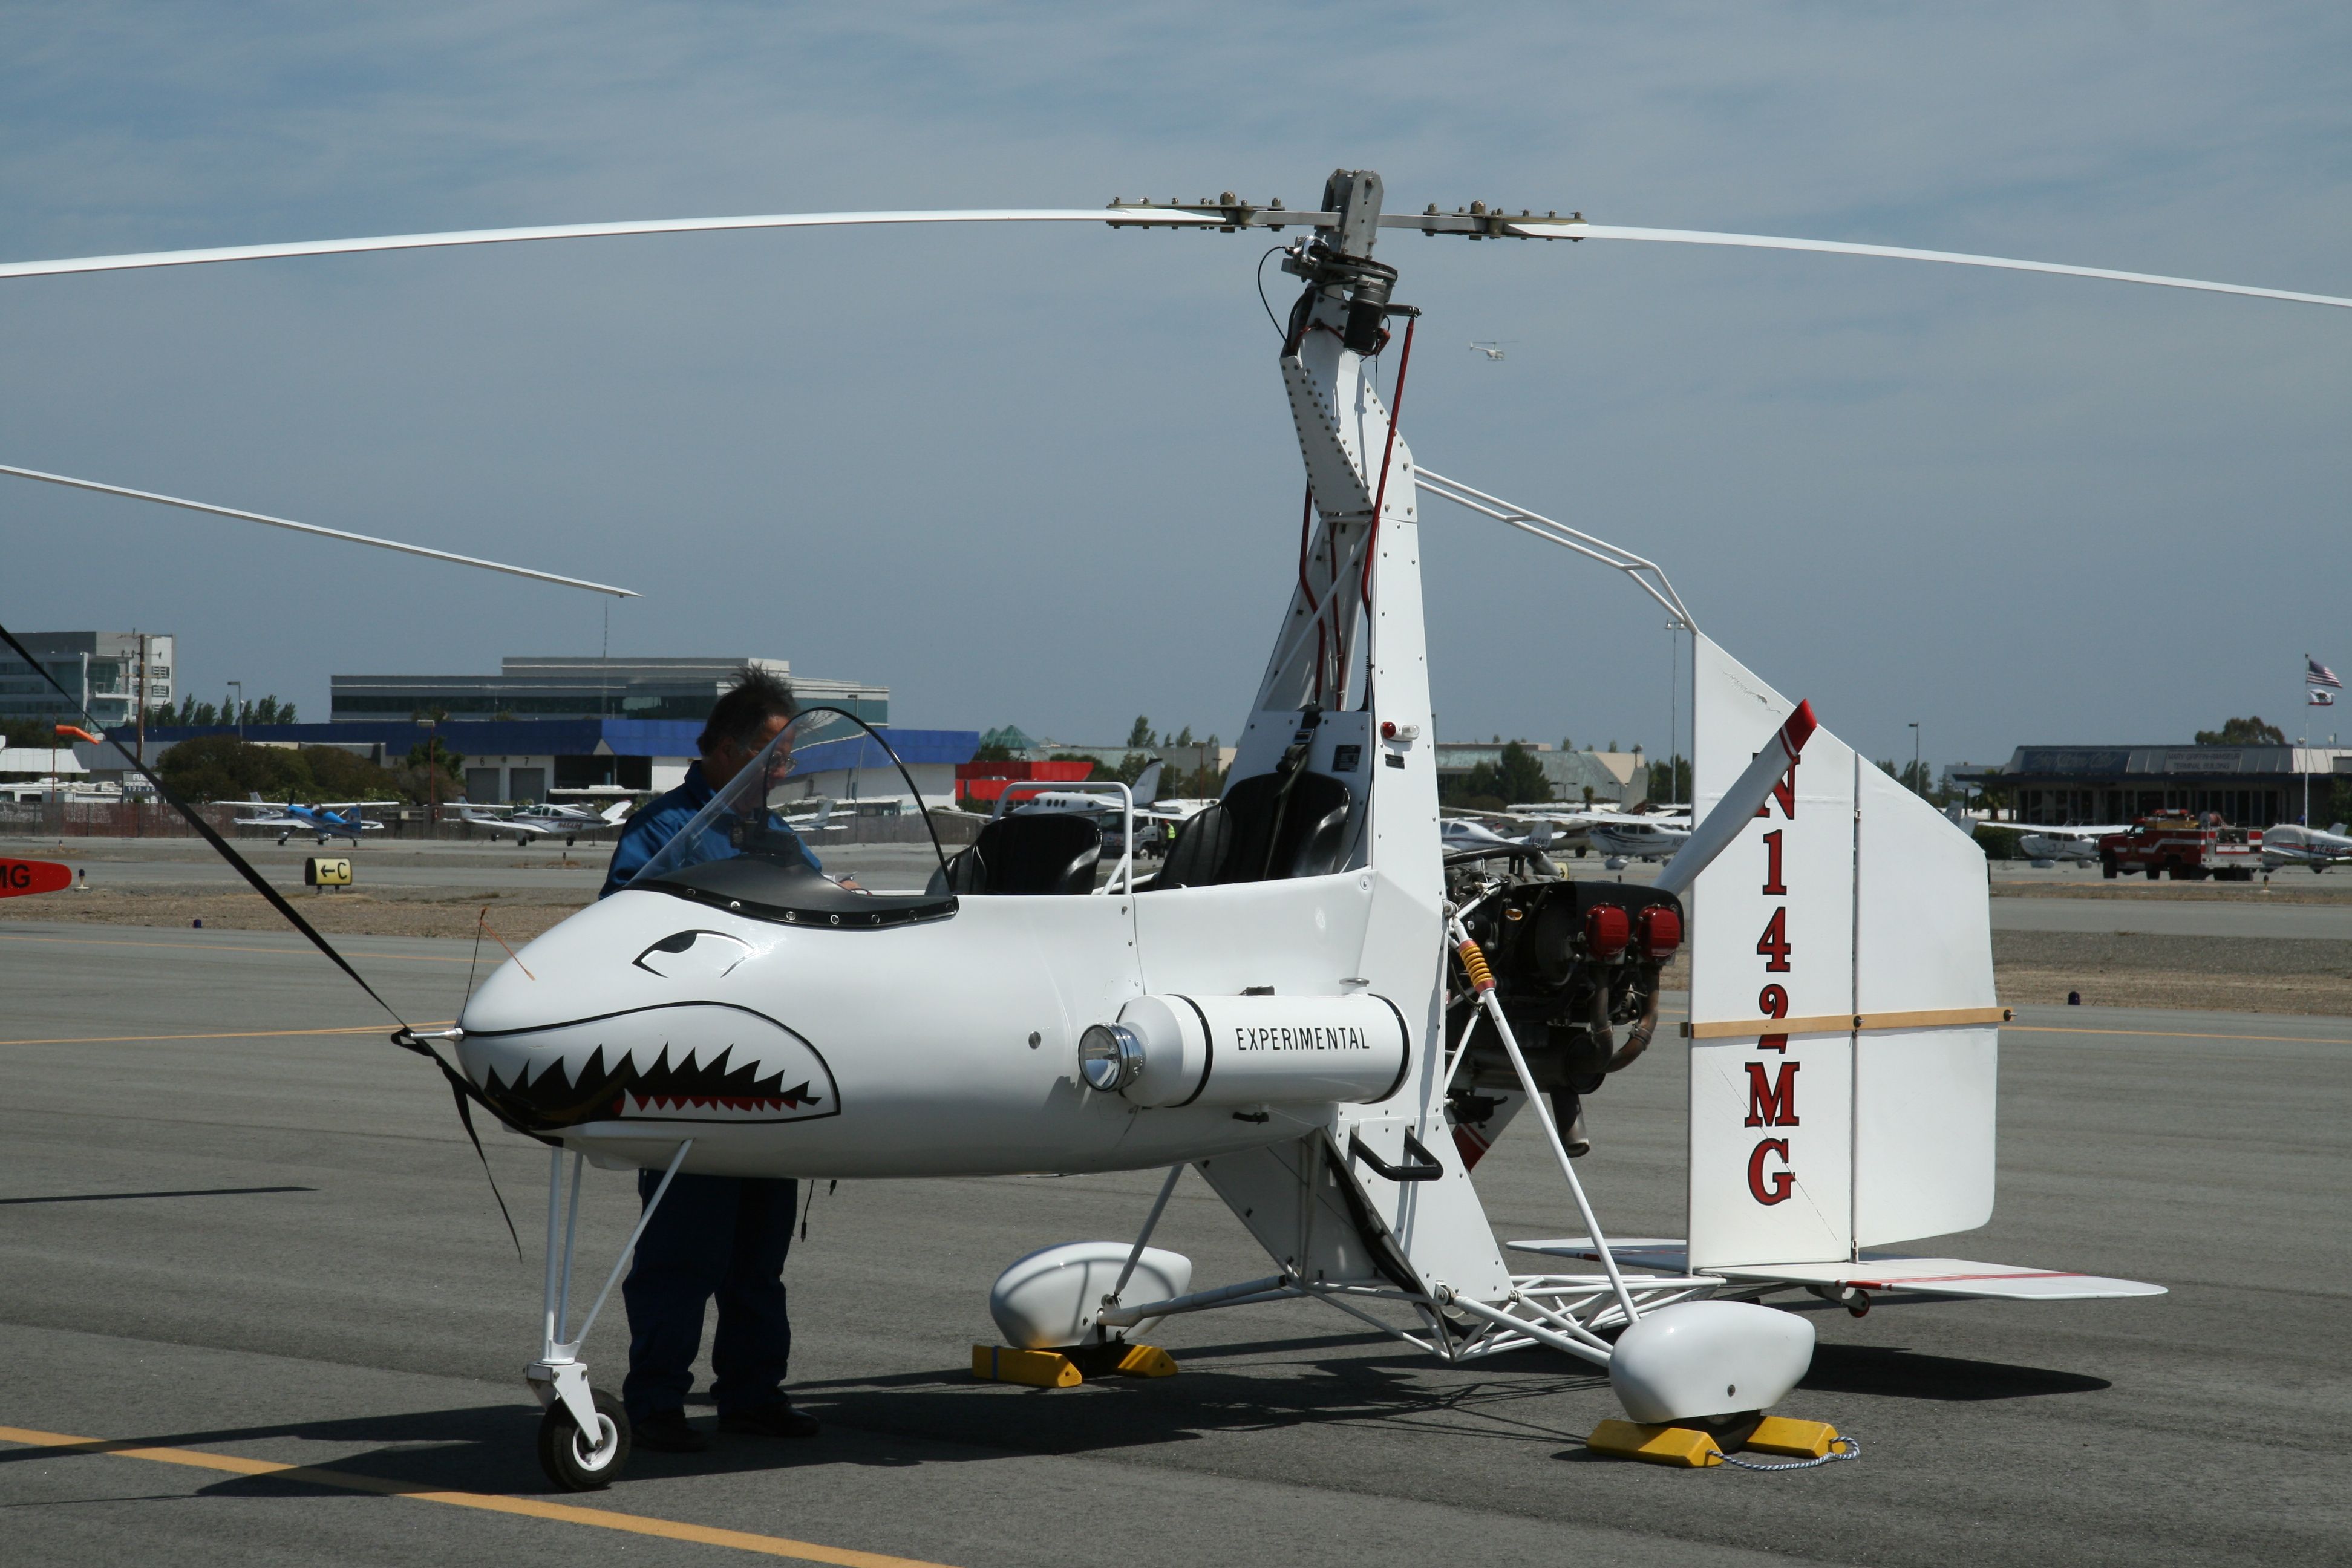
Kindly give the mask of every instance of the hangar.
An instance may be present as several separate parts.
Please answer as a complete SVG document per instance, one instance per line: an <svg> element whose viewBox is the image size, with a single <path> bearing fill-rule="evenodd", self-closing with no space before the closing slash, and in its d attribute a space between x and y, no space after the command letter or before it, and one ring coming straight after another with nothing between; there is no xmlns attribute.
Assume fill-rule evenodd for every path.
<svg viewBox="0 0 2352 1568"><path fill-rule="evenodd" d="M2004 795L2018 822L2049 826L2125 822L2167 811L2217 812L2232 826L2262 827L2303 820L2306 811L2326 814L2337 779L2352 780L2352 748L2288 745L2032 745L2018 747L2002 767L1952 769L1954 782Z"/></svg>

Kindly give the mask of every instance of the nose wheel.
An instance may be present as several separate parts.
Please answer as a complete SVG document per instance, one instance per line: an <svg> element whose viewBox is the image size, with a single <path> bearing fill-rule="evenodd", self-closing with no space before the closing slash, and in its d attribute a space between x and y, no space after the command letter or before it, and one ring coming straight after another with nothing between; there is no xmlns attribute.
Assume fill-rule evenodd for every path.
<svg viewBox="0 0 2352 1568"><path fill-rule="evenodd" d="M625 1466L631 1450L631 1427L619 1397L599 1388L591 1395L597 1429L593 1434L583 1432L566 1400L557 1399L544 1411L538 1436L538 1456L542 1470L554 1485L568 1491L589 1491L606 1488Z"/></svg>
<svg viewBox="0 0 2352 1568"><path fill-rule="evenodd" d="M541 1355L523 1372L527 1384L544 1408L536 1443L541 1469L555 1486L570 1492L607 1488L625 1468L632 1449L631 1426L622 1400L607 1391L592 1387L580 1351L651 1217L693 1144L686 1139L676 1151L593 1304L575 1332L570 1326L572 1264L585 1159L574 1153L568 1202L562 1180L564 1149L551 1148Z"/></svg>

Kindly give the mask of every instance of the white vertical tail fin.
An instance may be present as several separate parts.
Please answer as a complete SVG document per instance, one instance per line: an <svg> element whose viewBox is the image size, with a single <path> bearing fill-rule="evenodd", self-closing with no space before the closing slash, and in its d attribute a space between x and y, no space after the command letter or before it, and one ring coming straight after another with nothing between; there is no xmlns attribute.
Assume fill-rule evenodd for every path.
<svg viewBox="0 0 2352 1568"><path fill-rule="evenodd" d="M1694 882L1691 896L1693 975L1689 1106L1689 1254L1691 1268L1845 1260L1862 1246L1980 1226L1990 1215L1995 1031L1984 858L1968 836L1826 730L1820 731L1757 819ZM1702 636L1694 636L1694 802L1702 817L1767 745L1795 706Z"/></svg>

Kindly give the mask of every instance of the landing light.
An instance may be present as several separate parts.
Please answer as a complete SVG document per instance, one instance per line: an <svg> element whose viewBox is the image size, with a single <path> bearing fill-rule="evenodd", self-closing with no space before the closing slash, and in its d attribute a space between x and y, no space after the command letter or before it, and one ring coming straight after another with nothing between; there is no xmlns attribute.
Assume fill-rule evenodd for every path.
<svg viewBox="0 0 2352 1568"><path fill-rule="evenodd" d="M1082 1036L1079 1047L1079 1065L1082 1077L1089 1088L1100 1092L1117 1092L1135 1081L1144 1068L1144 1047L1140 1036L1127 1025L1114 1024L1090 1026Z"/></svg>

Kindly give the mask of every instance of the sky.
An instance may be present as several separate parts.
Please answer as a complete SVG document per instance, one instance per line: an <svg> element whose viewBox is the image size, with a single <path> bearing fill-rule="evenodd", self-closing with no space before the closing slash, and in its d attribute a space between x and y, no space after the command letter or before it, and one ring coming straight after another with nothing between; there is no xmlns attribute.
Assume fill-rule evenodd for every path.
<svg viewBox="0 0 2352 1568"><path fill-rule="evenodd" d="M580 593L0 479L0 616L11 628L173 631L189 689L273 691L323 719L331 672L482 672L508 653L750 654L891 687L897 723L1118 740L1139 711L1164 730L1239 731L1295 570L1299 460L1252 272L1270 239L1055 227L673 236L0 282L0 460L625 584L646 595L614 606ZM1233 192L1310 205L1335 165L1379 170L1392 210L1486 200L1619 224L1777 233L2005 255L2352 294L2352 10L2331 5L16 5L0 58L0 260L503 225L852 208L1070 206ZM2352 466L2352 311L1885 261L1642 245L1471 243L1390 233L1380 250L1423 315L1402 424L1423 464L1657 559L1710 637L1871 755L1993 761L2026 742L2174 741L2249 711L2319 740L2336 716L2302 708L2301 657L2352 661L2342 567ZM1440 736L1664 746L1675 699L1662 616L1621 579L1472 515L1424 506L1425 583Z"/></svg>

